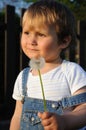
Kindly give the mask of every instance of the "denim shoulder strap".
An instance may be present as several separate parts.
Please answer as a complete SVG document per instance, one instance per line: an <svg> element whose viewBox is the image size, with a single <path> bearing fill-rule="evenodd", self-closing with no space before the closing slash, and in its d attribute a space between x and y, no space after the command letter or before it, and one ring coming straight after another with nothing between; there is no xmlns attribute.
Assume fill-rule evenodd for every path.
<svg viewBox="0 0 86 130"><path fill-rule="evenodd" d="M29 71L30 68L28 67L24 69L22 75L22 95L25 96L26 96L27 92L27 85L26 87L28 77Z"/></svg>
<svg viewBox="0 0 86 130"><path fill-rule="evenodd" d="M63 107L64 108L71 107L79 105L83 103L86 103L86 92L85 92L72 96L63 98L61 101L61 103Z"/></svg>

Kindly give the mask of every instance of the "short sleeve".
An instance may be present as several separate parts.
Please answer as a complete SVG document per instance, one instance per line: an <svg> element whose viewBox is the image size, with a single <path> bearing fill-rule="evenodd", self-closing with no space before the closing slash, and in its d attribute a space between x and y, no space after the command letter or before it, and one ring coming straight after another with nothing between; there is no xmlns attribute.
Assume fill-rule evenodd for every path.
<svg viewBox="0 0 86 130"><path fill-rule="evenodd" d="M81 88L85 86L86 86L86 73L83 68L79 65L75 63L71 62L68 63L70 64L68 64L66 69L67 75L67 77L69 84L71 92L71 94L72 94Z"/></svg>
<svg viewBox="0 0 86 130"><path fill-rule="evenodd" d="M13 92L13 96L12 94L13 99L18 100L22 100L22 70L17 77L16 81L15 82Z"/></svg>

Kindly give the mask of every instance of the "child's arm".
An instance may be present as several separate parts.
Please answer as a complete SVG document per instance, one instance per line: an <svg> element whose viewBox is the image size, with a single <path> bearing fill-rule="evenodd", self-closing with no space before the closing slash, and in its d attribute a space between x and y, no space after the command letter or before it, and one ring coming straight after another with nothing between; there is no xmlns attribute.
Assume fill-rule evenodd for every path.
<svg viewBox="0 0 86 130"><path fill-rule="evenodd" d="M19 130L20 128L20 122L22 110L22 105L21 101L16 101L16 105L15 109L11 122L10 126L10 130Z"/></svg>
<svg viewBox="0 0 86 130"><path fill-rule="evenodd" d="M82 104L78 106L72 111L63 115L58 115L54 113L45 112L43 113L38 113L38 115L42 120L42 125L44 126L44 130L51 130L49 129L58 130L70 130L77 129L86 125L86 103ZM74 94L76 94L83 93L81 92L86 92L86 87L84 87L84 88L77 91L78 92Z"/></svg>

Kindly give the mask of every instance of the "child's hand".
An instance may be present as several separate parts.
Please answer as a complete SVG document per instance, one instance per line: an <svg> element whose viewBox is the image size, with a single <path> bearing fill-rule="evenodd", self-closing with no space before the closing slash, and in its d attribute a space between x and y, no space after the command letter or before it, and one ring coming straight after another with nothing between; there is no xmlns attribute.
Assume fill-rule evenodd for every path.
<svg viewBox="0 0 86 130"><path fill-rule="evenodd" d="M39 112L38 114L39 118L41 118L42 121L41 122L44 128L44 130L64 130L64 122L60 115L58 115L54 113L46 112L42 112L44 113Z"/></svg>

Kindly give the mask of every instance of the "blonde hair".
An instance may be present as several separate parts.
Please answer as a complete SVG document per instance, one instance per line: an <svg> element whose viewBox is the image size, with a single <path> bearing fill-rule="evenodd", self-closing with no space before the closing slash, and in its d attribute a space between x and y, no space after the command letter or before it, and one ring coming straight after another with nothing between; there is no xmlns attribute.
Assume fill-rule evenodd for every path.
<svg viewBox="0 0 86 130"><path fill-rule="evenodd" d="M36 24L34 25L39 25L40 27L45 24L47 24L47 25L55 27L56 31L59 41L65 40L63 39L67 36L71 36L71 43L75 41L76 36L75 27L75 19L72 13L69 8L64 5L61 3L57 2L53 0L42 0L37 2L36 2L31 5L26 11L24 14L23 19L22 26L24 25L25 21L29 21L27 22L33 25Z"/></svg>

